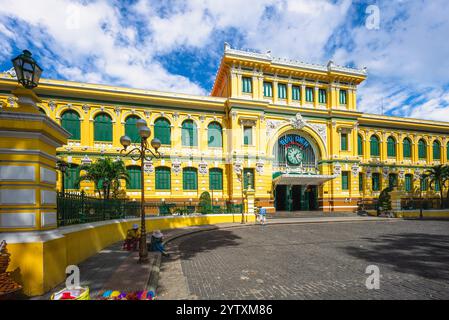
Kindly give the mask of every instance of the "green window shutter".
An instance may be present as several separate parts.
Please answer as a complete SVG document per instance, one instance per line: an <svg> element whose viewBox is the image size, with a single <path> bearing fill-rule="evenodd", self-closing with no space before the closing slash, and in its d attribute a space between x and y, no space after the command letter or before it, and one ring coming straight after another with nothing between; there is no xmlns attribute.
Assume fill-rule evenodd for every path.
<svg viewBox="0 0 449 320"><path fill-rule="evenodd" d="M244 126L244 145L251 145L253 144L252 139L253 134L252 133L252 127L250 126Z"/></svg>
<svg viewBox="0 0 449 320"><path fill-rule="evenodd" d="M347 151L348 149L348 134L346 133L341 133L341 150L343 151Z"/></svg>
<svg viewBox="0 0 449 320"><path fill-rule="evenodd" d="M141 168L138 166L129 166L131 167L127 167L127 169L129 176L129 181L127 185L127 189L132 190L141 190Z"/></svg>
<svg viewBox="0 0 449 320"><path fill-rule="evenodd" d="M213 122L209 124L208 129L208 146L211 147L219 147L221 148L223 143L222 140L222 128L220 124L216 122Z"/></svg>
<svg viewBox="0 0 449 320"><path fill-rule="evenodd" d="M347 104L347 91L345 90L340 90L339 96L339 100L340 104L344 105Z"/></svg>
<svg viewBox="0 0 449 320"><path fill-rule="evenodd" d="M396 143L394 139L395 138L389 137L387 140L387 156L390 157L396 157Z"/></svg>
<svg viewBox="0 0 449 320"><path fill-rule="evenodd" d="M361 193L364 189L364 177L363 173L359 173L359 190Z"/></svg>
<svg viewBox="0 0 449 320"><path fill-rule="evenodd" d="M363 156L363 140L362 136L358 135L358 154L359 156Z"/></svg>
<svg viewBox="0 0 449 320"><path fill-rule="evenodd" d="M265 82L263 83L264 91L264 96L267 97L272 97L272 83L270 82Z"/></svg>
<svg viewBox="0 0 449 320"><path fill-rule="evenodd" d="M343 171L342 174L342 190L349 190L349 172L347 171Z"/></svg>
<svg viewBox="0 0 449 320"><path fill-rule="evenodd" d="M170 168L166 167L157 167L155 171L155 186L156 190L170 190L171 188L171 172Z"/></svg>
<svg viewBox="0 0 449 320"><path fill-rule="evenodd" d="M300 99L300 87L298 86L292 86L292 100L294 100L299 101Z"/></svg>
<svg viewBox="0 0 449 320"><path fill-rule="evenodd" d="M428 189L428 180L427 178L425 179L421 179L420 182L420 187L421 191L427 191Z"/></svg>
<svg viewBox="0 0 449 320"><path fill-rule="evenodd" d="M314 101L313 92L314 89L309 87L306 87L306 102L312 102Z"/></svg>
<svg viewBox="0 0 449 320"><path fill-rule="evenodd" d="M411 142L407 137L403 142L403 157L406 158L411 158Z"/></svg>
<svg viewBox="0 0 449 320"><path fill-rule="evenodd" d="M405 191L407 192L411 192L413 188L413 179L412 175L408 174L405 177Z"/></svg>
<svg viewBox="0 0 449 320"><path fill-rule="evenodd" d="M98 115L97 115L94 120L94 139L95 141L99 141L112 142L113 137L112 126L112 120L109 115L103 113Z"/></svg>
<svg viewBox="0 0 449 320"><path fill-rule="evenodd" d="M376 157L380 156L380 151L379 140L376 136L372 135L370 141L370 150L371 156L375 156Z"/></svg>
<svg viewBox="0 0 449 320"><path fill-rule="evenodd" d="M64 112L61 118L61 126L71 134L71 137L68 139L75 140L80 140L80 120L79 116L77 112L72 110L71 110Z"/></svg>
<svg viewBox="0 0 449 320"><path fill-rule="evenodd" d="M155 121L154 126L154 136L160 140L162 145L171 145L171 128L170 123L167 119L163 118L159 118Z"/></svg>
<svg viewBox="0 0 449 320"><path fill-rule="evenodd" d="M140 143L141 140L136 123L140 118L137 116L130 116L126 118L125 123L125 135L126 135L130 138L133 143Z"/></svg>
<svg viewBox="0 0 449 320"><path fill-rule="evenodd" d="M380 189L380 174L378 173L373 173L372 176L372 190L375 191L379 191Z"/></svg>
<svg viewBox="0 0 449 320"><path fill-rule="evenodd" d="M441 146L439 142L438 141L434 141L433 144L433 160L440 160L441 158Z"/></svg>
<svg viewBox="0 0 449 320"><path fill-rule="evenodd" d="M182 127L182 142L183 146L196 146L198 145L197 136L197 128L195 123L191 120L187 120L183 122Z"/></svg>
<svg viewBox="0 0 449 320"><path fill-rule="evenodd" d="M251 188L255 190L255 182L254 169L251 169L247 168L246 170L245 168L243 172L244 176L244 189L247 189L248 187L248 183L250 180L251 184ZM248 173L250 173L249 178L248 180Z"/></svg>
<svg viewBox="0 0 449 320"><path fill-rule="evenodd" d="M76 165L70 165L67 169L65 174L64 181L64 187L66 190L71 189L78 189L79 187L76 183L76 182L79 177L80 172L79 171L79 167Z"/></svg>
<svg viewBox="0 0 449 320"><path fill-rule="evenodd" d="M426 149L426 145L425 141L421 140L419 140L418 145L418 153L419 159L426 159L427 154Z"/></svg>
<svg viewBox="0 0 449 320"><path fill-rule="evenodd" d="M197 182L197 170L194 168L184 168L183 171L183 190L197 190L198 183Z"/></svg>
<svg viewBox="0 0 449 320"><path fill-rule="evenodd" d="M242 92L247 93L251 93L252 91L252 78L248 77L242 77Z"/></svg>
<svg viewBox="0 0 449 320"><path fill-rule="evenodd" d="M327 93L326 89L319 89L319 102L320 104L324 104L327 103Z"/></svg>
<svg viewBox="0 0 449 320"><path fill-rule="evenodd" d="M221 169L217 168L211 168L209 174L209 186L210 190L223 190L223 172Z"/></svg>
<svg viewBox="0 0 449 320"><path fill-rule="evenodd" d="M278 98L282 99L286 99L287 97L287 88L286 84L279 83L278 86Z"/></svg>

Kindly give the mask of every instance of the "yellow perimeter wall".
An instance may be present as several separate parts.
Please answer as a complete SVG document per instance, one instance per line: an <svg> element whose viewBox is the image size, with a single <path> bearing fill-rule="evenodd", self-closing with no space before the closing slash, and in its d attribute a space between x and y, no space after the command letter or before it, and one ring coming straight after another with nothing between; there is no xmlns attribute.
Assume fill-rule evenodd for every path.
<svg viewBox="0 0 449 320"><path fill-rule="evenodd" d="M24 293L30 296L42 295L65 280L65 270L68 265L76 265L108 246L124 239L127 231L138 219L117 220L100 223L61 228L51 233L47 233L48 239L27 243L8 243L8 250L11 254L11 262L8 271L13 273L13 277L24 286ZM163 230L202 225L210 225L226 223L241 223L241 215L224 214L220 215L209 215L189 217L156 217L147 219L146 226L149 232L158 229ZM255 222L255 215L248 215L245 219L249 222Z"/></svg>

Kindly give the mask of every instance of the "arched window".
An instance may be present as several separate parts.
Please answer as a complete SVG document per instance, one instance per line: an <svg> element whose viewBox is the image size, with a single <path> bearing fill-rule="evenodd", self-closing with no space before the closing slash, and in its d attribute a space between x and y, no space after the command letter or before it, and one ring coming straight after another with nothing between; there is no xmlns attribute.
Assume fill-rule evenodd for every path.
<svg viewBox="0 0 449 320"><path fill-rule="evenodd" d="M209 172L209 189L212 190L223 190L223 170L219 168L211 168Z"/></svg>
<svg viewBox="0 0 449 320"><path fill-rule="evenodd" d="M113 138L112 120L110 116L108 114L104 113L99 113L94 119L94 140L96 141L100 141L111 142Z"/></svg>
<svg viewBox="0 0 449 320"><path fill-rule="evenodd" d="M363 156L363 137L360 135L358 135L358 154L359 156Z"/></svg>
<svg viewBox="0 0 449 320"><path fill-rule="evenodd" d="M398 178L397 174L391 173L389 175L389 187L392 188L397 187L398 183Z"/></svg>
<svg viewBox="0 0 449 320"><path fill-rule="evenodd" d="M127 185L127 189L132 190L140 190L141 188L141 170L140 166L128 166L127 169L129 176L129 181Z"/></svg>
<svg viewBox="0 0 449 320"><path fill-rule="evenodd" d="M61 126L71 134L71 135L70 139L75 140L80 140L80 119L79 115L76 111L72 110L67 110L69 111L64 112L61 117Z"/></svg>
<svg viewBox="0 0 449 320"><path fill-rule="evenodd" d="M379 157L380 155L380 146L379 139L376 135L372 135L370 139L370 153L372 157Z"/></svg>
<svg viewBox="0 0 449 320"><path fill-rule="evenodd" d="M74 164L70 164L68 168L66 170L64 180L64 187L66 190L71 189L78 189L79 187L79 183L78 185L77 181L80 175L79 166Z"/></svg>
<svg viewBox="0 0 449 320"><path fill-rule="evenodd" d="M406 158L411 158L412 154L412 144L410 139L409 138L405 138L403 141L403 157Z"/></svg>
<svg viewBox="0 0 449 320"><path fill-rule="evenodd" d="M394 138L392 137L388 137L387 142L387 156L390 157L396 157L396 142Z"/></svg>
<svg viewBox="0 0 449 320"><path fill-rule="evenodd" d="M187 120L182 123L182 145L185 146L196 146L198 145L197 138L197 127L193 120Z"/></svg>
<svg viewBox="0 0 449 320"><path fill-rule="evenodd" d="M159 118L155 121L154 126L154 136L160 140L162 144L166 145L170 145L171 143L171 129L170 122L165 118Z"/></svg>
<svg viewBox="0 0 449 320"><path fill-rule="evenodd" d="M441 145L439 141L437 140L436 139L433 143L433 160L436 161L436 160L440 161L441 159Z"/></svg>
<svg viewBox="0 0 449 320"><path fill-rule="evenodd" d="M220 124L216 122L211 122L208 126L208 147L222 147L222 128Z"/></svg>
<svg viewBox="0 0 449 320"><path fill-rule="evenodd" d="M412 192L413 190L413 175L409 174L406 174L405 177L405 191L408 192Z"/></svg>
<svg viewBox="0 0 449 320"><path fill-rule="evenodd" d="M132 115L128 117L127 117L125 121L125 135L126 135L130 138L133 143L140 143L141 140L138 129L136 125L137 120L141 119L138 116Z"/></svg>
<svg viewBox="0 0 449 320"><path fill-rule="evenodd" d="M198 187L197 170L196 168L184 168L183 171L183 190L197 190Z"/></svg>
<svg viewBox="0 0 449 320"><path fill-rule="evenodd" d="M156 179L155 182L155 186L156 190L170 190L171 188L171 172L170 168L166 167L157 167L155 171L155 175Z"/></svg>
<svg viewBox="0 0 449 320"><path fill-rule="evenodd" d="M426 159L427 155L427 149L426 151L427 146L425 141L422 138L418 143L418 153L419 159Z"/></svg>

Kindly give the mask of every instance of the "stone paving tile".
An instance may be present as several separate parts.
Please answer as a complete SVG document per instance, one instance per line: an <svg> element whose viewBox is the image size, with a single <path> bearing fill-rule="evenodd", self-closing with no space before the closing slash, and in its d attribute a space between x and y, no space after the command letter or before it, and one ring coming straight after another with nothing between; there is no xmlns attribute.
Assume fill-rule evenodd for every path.
<svg viewBox="0 0 449 320"><path fill-rule="evenodd" d="M177 252L177 257L170 262L177 264L177 269L161 271L160 286L164 286L167 277L173 277L172 271L187 284L188 295L184 290L183 297L194 296L200 299L449 299L449 221L412 221L394 220L394 222L366 222L290 225L276 225L208 231L180 238L169 243L168 248ZM380 268L381 277L379 290L367 290L365 268L372 263ZM161 292L173 299L177 298L171 287L166 285ZM162 261L163 268L167 261L164 257Z"/></svg>

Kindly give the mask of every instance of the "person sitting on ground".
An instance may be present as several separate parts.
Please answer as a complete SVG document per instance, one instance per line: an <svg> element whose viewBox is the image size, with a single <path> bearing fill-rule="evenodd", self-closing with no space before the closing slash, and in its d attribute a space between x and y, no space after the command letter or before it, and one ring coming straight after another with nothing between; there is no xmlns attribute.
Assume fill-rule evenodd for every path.
<svg viewBox="0 0 449 320"><path fill-rule="evenodd" d="M139 230L139 228L137 224L134 224L132 228L127 231L127 235L124 244L124 249L128 250L129 251L133 250L133 251L137 250L137 246L139 242L140 235Z"/></svg>
<svg viewBox="0 0 449 320"><path fill-rule="evenodd" d="M157 251L161 252L163 256L167 256L169 255L165 250L165 248L163 244L163 235L160 230L155 230L152 235L151 238L151 242L150 246L151 246L150 250L153 251Z"/></svg>

